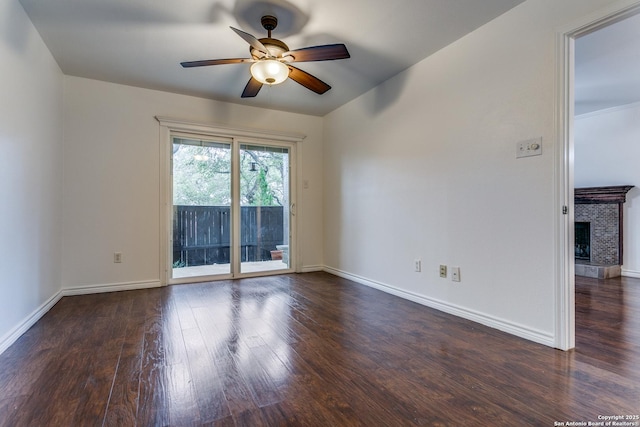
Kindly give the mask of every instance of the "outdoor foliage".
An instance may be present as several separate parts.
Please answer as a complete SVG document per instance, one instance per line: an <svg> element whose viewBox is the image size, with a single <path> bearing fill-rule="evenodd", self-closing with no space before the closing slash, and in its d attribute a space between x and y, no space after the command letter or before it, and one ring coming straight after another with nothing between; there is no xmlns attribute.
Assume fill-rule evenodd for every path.
<svg viewBox="0 0 640 427"><path fill-rule="evenodd" d="M208 146L177 144L173 145L173 205L210 206L227 206L231 204L231 148L225 144L212 144ZM288 153L276 152L252 146L240 149L240 190L242 206L282 206L286 201L286 191L288 159Z"/></svg>

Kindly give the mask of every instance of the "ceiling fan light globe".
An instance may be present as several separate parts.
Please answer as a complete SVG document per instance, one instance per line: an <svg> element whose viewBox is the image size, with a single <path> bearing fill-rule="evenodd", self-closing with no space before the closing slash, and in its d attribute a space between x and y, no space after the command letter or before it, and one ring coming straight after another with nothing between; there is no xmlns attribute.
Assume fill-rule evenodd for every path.
<svg viewBox="0 0 640 427"><path fill-rule="evenodd" d="M279 61L270 59L266 60L263 60L253 63L250 69L251 75L262 84L273 85L281 83L286 80L289 74L289 70L287 66Z"/></svg>

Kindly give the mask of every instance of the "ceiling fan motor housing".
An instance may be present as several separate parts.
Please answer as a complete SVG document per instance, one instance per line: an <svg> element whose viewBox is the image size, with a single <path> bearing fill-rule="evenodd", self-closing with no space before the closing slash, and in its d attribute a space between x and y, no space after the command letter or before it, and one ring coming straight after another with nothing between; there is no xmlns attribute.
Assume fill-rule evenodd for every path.
<svg viewBox="0 0 640 427"><path fill-rule="evenodd" d="M279 58L285 52L289 51L288 46L280 40L271 37L271 31L275 29L277 26L278 21L276 17L271 15L266 15L261 18L261 24L268 32L267 38L262 38L258 40L267 48L270 57L275 58ZM264 58L264 54L258 50L252 47L250 47L251 56L255 59L259 59Z"/></svg>
<svg viewBox="0 0 640 427"><path fill-rule="evenodd" d="M280 40L271 38L263 38L258 40L269 50L270 57L277 58L281 56L285 52L289 51L288 47L285 43ZM264 54L258 50L250 46L250 51L252 58L257 59L264 58Z"/></svg>

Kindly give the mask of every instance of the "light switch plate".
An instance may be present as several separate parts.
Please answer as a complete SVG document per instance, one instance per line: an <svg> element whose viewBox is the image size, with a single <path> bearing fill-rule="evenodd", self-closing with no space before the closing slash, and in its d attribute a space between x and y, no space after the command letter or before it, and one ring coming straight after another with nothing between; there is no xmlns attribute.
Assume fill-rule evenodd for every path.
<svg viewBox="0 0 640 427"><path fill-rule="evenodd" d="M538 137L540 138L536 138L518 142L516 146L516 158L520 158L534 156L538 156L542 154L542 137Z"/></svg>

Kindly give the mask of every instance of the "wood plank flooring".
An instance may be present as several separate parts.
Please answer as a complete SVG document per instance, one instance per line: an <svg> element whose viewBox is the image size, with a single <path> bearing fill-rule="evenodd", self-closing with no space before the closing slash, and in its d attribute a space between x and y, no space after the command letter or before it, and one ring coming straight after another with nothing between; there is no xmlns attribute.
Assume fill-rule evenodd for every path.
<svg viewBox="0 0 640 427"><path fill-rule="evenodd" d="M569 421L597 422L600 415L640 415L640 280L624 278L601 280L579 278L577 282L577 350L562 352L412 303L325 273L309 273L64 298L0 357L0 426L493 426L552 426Z"/></svg>

